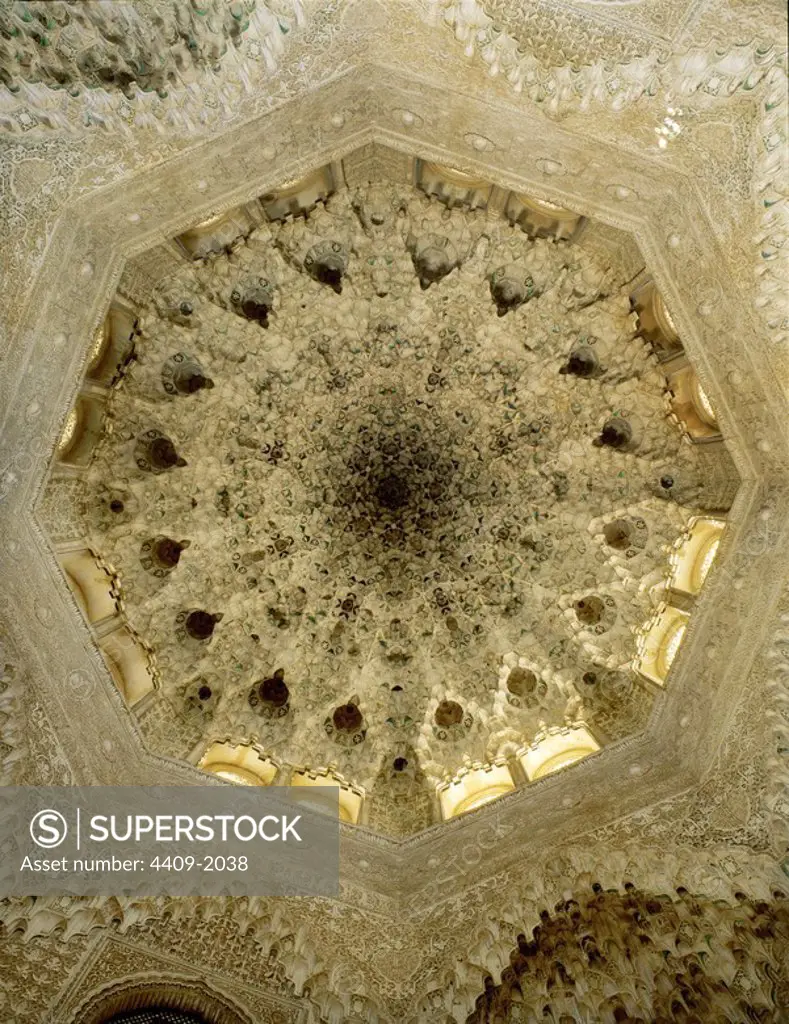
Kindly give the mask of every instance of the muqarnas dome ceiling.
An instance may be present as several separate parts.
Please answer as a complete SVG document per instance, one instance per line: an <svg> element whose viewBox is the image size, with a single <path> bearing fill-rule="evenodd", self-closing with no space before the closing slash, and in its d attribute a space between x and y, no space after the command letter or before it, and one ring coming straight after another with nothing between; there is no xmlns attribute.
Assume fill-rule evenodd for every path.
<svg viewBox="0 0 789 1024"><path fill-rule="evenodd" d="M696 515L721 508L720 487L707 481L703 455L671 421L664 370L637 328L629 269L583 237L534 237L521 224L484 210L448 205L409 185L372 184L320 199L305 215L266 222L231 213L182 236L194 259L153 293L126 333L134 341L111 397L100 439L77 486L83 534L110 576L130 632L146 647L155 689L137 709L150 748L183 759L215 743L253 747L280 768L328 771L365 795L365 823L398 835L420 830L438 816L436 790L476 765L504 764L546 736L583 728L600 747L644 728L655 693L633 669L639 631L665 598L670 552Z"/></svg>

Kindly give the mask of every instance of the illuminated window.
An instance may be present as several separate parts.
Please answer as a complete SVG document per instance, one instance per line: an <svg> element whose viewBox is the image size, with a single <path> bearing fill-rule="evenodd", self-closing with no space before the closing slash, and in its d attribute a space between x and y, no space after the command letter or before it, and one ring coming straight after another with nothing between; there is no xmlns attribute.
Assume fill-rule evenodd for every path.
<svg viewBox="0 0 789 1024"><path fill-rule="evenodd" d="M176 240L189 256L195 259L201 259L213 252L219 252L231 246L251 231L255 224L246 206L240 206L225 212L213 215L179 235Z"/></svg>
<svg viewBox="0 0 789 1024"><path fill-rule="evenodd" d="M420 188L429 195L434 196L449 206L461 205L471 209L483 207L487 204L493 186L476 174L463 171L453 167L432 162L417 161L417 178Z"/></svg>
<svg viewBox="0 0 789 1024"><path fill-rule="evenodd" d="M695 376L693 386L693 396L697 411L702 419L710 426L717 426L717 421L716 416L709 399L699 380Z"/></svg>
<svg viewBox="0 0 789 1024"><path fill-rule="evenodd" d="M68 414L58 445L58 454L61 456L66 453L74 441L78 425L78 413L76 405Z"/></svg>
<svg viewBox="0 0 789 1024"><path fill-rule="evenodd" d="M694 370L690 365L686 364L667 374L667 382L671 397L670 402L673 415L690 440L698 442L720 437L720 430L710 400L702 387Z"/></svg>
<svg viewBox="0 0 789 1024"><path fill-rule="evenodd" d="M77 398L65 421L57 446L56 454L60 461L77 469L85 469L92 458L93 450L103 431L103 424L106 407L106 395L93 393L89 394L82 393Z"/></svg>
<svg viewBox="0 0 789 1024"><path fill-rule="evenodd" d="M584 218L579 214L551 201L523 194L511 192L509 196L506 211L507 217L516 222L530 235L560 239L568 239L584 224Z"/></svg>
<svg viewBox="0 0 789 1024"><path fill-rule="evenodd" d="M77 548L61 552L58 557L70 588L88 622L95 623L115 615L118 611L117 598L119 587L118 581L89 548Z"/></svg>
<svg viewBox="0 0 789 1024"><path fill-rule="evenodd" d="M300 792L294 795L299 801L319 812L339 816L340 821L354 824L358 822L363 800L363 791L347 782L339 776L331 772L314 772L307 770L293 770L290 782L291 787L300 788Z"/></svg>
<svg viewBox="0 0 789 1024"><path fill-rule="evenodd" d="M670 358L683 350L675 323L653 281L649 280L638 286L630 298L638 318L638 334L649 342L661 360Z"/></svg>
<svg viewBox="0 0 789 1024"><path fill-rule="evenodd" d="M519 756L520 762L529 780L534 781L556 772L583 759L599 750L599 745L590 732L582 726L572 728L564 728L550 731Z"/></svg>
<svg viewBox="0 0 789 1024"><path fill-rule="evenodd" d="M86 375L89 379L106 386L114 379L118 370L128 359L133 351L136 323L136 316L133 310L116 296L106 316L95 332L88 356Z"/></svg>
<svg viewBox="0 0 789 1024"><path fill-rule="evenodd" d="M258 785L262 784L260 779L253 773L240 768L224 768L213 766L210 769L211 772L224 779L239 785Z"/></svg>
<svg viewBox="0 0 789 1024"><path fill-rule="evenodd" d="M546 211L552 213L558 213L573 217L578 216L560 205L544 199L539 199L535 197L528 197L523 195L519 195L520 201L525 205L540 211Z"/></svg>
<svg viewBox="0 0 789 1024"><path fill-rule="evenodd" d="M260 203L270 220L278 220L308 212L320 201L325 200L334 190L334 183L331 167L327 165L310 172L305 176L287 181L260 197Z"/></svg>
<svg viewBox="0 0 789 1024"><path fill-rule="evenodd" d="M441 178L448 182L459 185L467 189L478 188L489 188L490 184L477 176L477 175L461 171L453 167L432 162L425 162L423 166L424 171Z"/></svg>
<svg viewBox="0 0 789 1024"><path fill-rule="evenodd" d="M699 584L702 585L708 574L714 560L717 554L720 542L719 538L714 538L708 545L698 565L698 572Z"/></svg>
<svg viewBox="0 0 789 1024"><path fill-rule="evenodd" d="M662 298L659 293L655 292L655 311L658 321L664 321L664 327L667 328L666 334L677 338L679 333L664 300Z"/></svg>
<svg viewBox="0 0 789 1024"><path fill-rule="evenodd" d="M690 522L686 534L680 539L671 555L670 561L672 570L669 582L673 590L695 596L700 592L717 554L725 525L724 521L703 517L694 517Z"/></svg>
<svg viewBox="0 0 789 1024"><path fill-rule="evenodd" d="M461 769L453 780L438 787L438 792L442 815L444 820L466 813L514 790L515 786L509 768L505 765L476 765L468 769Z"/></svg>
<svg viewBox="0 0 789 1024"><path fill-rule="evenodd" d="M106 346L110 340L109 333L109 322L106 318L95 332L92 346L88 358L88 374L96 370L101 363L104 355Z"/></svg>
<svg viewBox="0 0 789 1024"><path fill-rule="evenodd" d="M98 644L111 675L121 693L130 707L134 705L155 688L155 681L152 652L125 623L100 638Z"/></svg>
<svg viewBox="0 0 789 1024"><path fill-rule="evenodd" d="M660 686L664 685L670 669L676 657L684 635L689 617L688 613L665 604L643 629L637 641L637 654L633 668L646 678Z"/></svg>
<svg viewBox="0 0 789 1024"><path fill-rule="evenodd" d="M680 620L673 628L669 636L664 642L659 660L663 676L667 675L669 670L675 659L686 630L686 623Z"/></svg>
<svg viewBox="0 0 789 1024"><path fill-rule="evenodd" d="M203 755L198 766L204 770L235 784L264 786L272 784L277 774L278 766L274 761L267 757L251 744L242 744L234 745L224 742L216 742L209 747Z"/></svg>

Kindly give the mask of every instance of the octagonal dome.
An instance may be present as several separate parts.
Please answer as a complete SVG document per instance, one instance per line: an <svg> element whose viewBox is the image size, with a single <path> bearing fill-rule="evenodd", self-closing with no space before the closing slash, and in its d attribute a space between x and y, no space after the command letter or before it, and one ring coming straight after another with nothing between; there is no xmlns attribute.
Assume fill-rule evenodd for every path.
<svg viewBox="0 0 789 1024"><path fill-rule="evenodd" d="M784 292L781 274L785 89L784 6L672 1L659 5L304 2L169 4L82 4L75 20L63 4L18 3L4 46L0 127L14 136L2 155L7 211L0 514L4 533L2 763L8 782L338 785L343 891L340 901L10 901L0 911L12 966L1 1006L26 1024L51 1011L71 1022L144 1005L151 976L163 1003L249 1021L273 1017L443 1024L544 1011L526 978L550 976L556 1001L602 1021L683 1011L648 1002L625 953L581 994L550 961L556 936L592 958L598 941L682 949L701 935L716 936L704 969L648 956L638 962L657 990L669 976L730 1015L743 975L724 951L735 941L746 963L778 963L786 830L782 586L787 574ZM396 616L379 582L356 587L381 531L410 568L436 556L413 539L422 508L447 568L423 615L410 576ZM327 548L328 528L308 559L278 481L295 449L321 481L320 503L305 474L299 499L344 543ZM389 412L399 387L415 398L351 451L336 426ZM325 460L308 450L299 386L323 415ZM596 569L579 580L544 554L576 542ZM476 479L465 455L453 473L417 435L442 436L442 452L482 451ZM740 1003L772 1008L785 989L752 976ZM435 626L439 659L407 633L415 618ZM457 535L470 535L487 574L458 559ZM496 588L512 578L512 614L494 615ZM634 911L648 924L637 939L611 923ZM427 374L402 369L418 349ZM425 232L401 230L425 209ZM465 426L461 416L471 406L487 414ZM494 531L470 531L474 513ZM540 324L555 308L560 330ZM572 440L573 468L560 464Z"/></svg>
<svg viewBox="0 0 789 1024"><path fill-rule="evenodd" d="M699 554L690 542L701 521L721 532L737 484L713 412L637 246L625 235L542 199L419 157L404 161L402 181L379 171L396 157L381 149L372 171L359 151L182 230L168 248L136 257L140 266L182 256L146 295L117 293L96 336L80 395L66 420L45 502L61 564L117 684L151 751L204 766L229 745L257 765L274 764L260 776L220 771L226 779L286 784L307 769L358 795L351 821L397 837L486 804L646 728L655 696L662 690L700 586L680 591L673 580Z"/></svg>

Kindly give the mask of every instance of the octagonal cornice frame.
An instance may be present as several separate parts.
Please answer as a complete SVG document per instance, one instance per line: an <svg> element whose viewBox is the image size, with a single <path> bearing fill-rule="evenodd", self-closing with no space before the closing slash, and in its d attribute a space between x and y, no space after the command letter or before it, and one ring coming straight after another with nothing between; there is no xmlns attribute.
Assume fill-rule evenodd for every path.
<svg viewBox="0 0 789 1024"><path fill-rule="evenodd" d="M634 234L679 326L689 354L718 412L741 481L717 564L693 618L667 688L658 698L646 733L625 739L563 773L519 790L505 799L399 842L361 829L343 828L344 886L350 891L395 904L408 891L414 908L443 894L426 892L433 865L457 860L459 851L484 850L484 857L459 863L452 886L461 887L496 873L540 848L565 841L694 787L707 771L758 650L789 559L789 476L781 388L771 369L769 350L737 284L730 279L700 198L688 177L610 146L590 157L587 142L510 105L413 82L385 69L358 68L322 88L166 162L75 202L62 214L6 362L7 411L0 491L0 524L7 538L0 611L34 670L36 700L57 729L75 783L195 784L207 781L195 768L145 751L135 719L123 703L57 568L50 546L35 515L61 423L76 394L89 342L130 257L139 287L153 284L137 256L204 217L252 198L291 178L370 143L456 165L487 176L498 184L543 196ZM88 736L81 727L89 710L95 730ZM327 105L338 113L328 128L323 114ZM404 131L402 109L413 112L414 122Z"/></svg>

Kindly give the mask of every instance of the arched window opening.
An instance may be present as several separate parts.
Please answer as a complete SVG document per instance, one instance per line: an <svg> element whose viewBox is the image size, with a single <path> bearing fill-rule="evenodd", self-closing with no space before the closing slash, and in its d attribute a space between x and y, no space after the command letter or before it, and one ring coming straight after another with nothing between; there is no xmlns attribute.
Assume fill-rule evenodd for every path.
<svg viewBox="0 0 789 1024"><path fill-rule="evenodd" d="M695 377L693 384L693 402L699 417L710 426L717 429L717 418L711 403L698 377Z"/></svg>
<svg viewBox="0 0 789 1024"><path fill-rule="evenodd" d="M459 770L451 781L440 784L438 790L441 813L444 820L466 813L484 805L514 790L515 784L508 766L502 763L470 765Z"/></svg>
<svg viewBox="0 0 789 1024"><path fill-rule="evenodd" d="M417 184L427 195L434 196L449 207L460 206L470 210L479 208L483 209L487 206L493 186L476 174L465 172L450 166L428 161L418 160L416 167Z"/></svg>
<svg viewBox="0 0 789 1024"><path fill-rule="evenodd" d="M77 433L79 422L79 414L76 406L70 410L63 428L57 447L58 456L62 459L71 447L75 439Z"/></svg>
<svg viewBox="0 0 789 1024"><path fill-rule="evenodd" d="M117 614L118 608L119 585L117 580L92 550L86 547L59 553L59 561L71 590L82 612L89 623L94 624Z"/></svg>
<svg viewBox="0 0 789 1024"><path fill-rule="evenodd" d="M293 769L290 781L290 786L300 790L294 795L298 801L320 812L338 816L340 821L352 824L358 824L364 797L364 791L348 782L339 775L330 771L314 771L307 769Z"/></svg>
<svg viewBox="0 0 789 1024"><path fill-rule="evenodd" d="M650 280L641 285L631 296L631 303L637 315L638 334L649 342L658 358L662 361L670 360L684 351L676 325L662 297L655 286L654 282Z"/></svg>
<svg viewBox="0 0 789 1024"><path fill-rule="evenodd" d="M331 165L326 165L312 171L301 178L284 183L274 190L260 197L261 206L270 221L283 220L287 217L307 214L320 202L324 202L336 189Z"/></svg>
<svg viewBox="0 0 789 1024"><path fill-rule="evenodd" d="M86 468L92 457L95 446L102 434L106 403L104 398L94 394L80 394L65 421L56 450L58 461L63 464L80 469Z"/></svg>
<svg viewBox="0 0 789 1024"><path fill-rule="evenodd" d="M94 334L93 342L88 358L86 377L88 381L108 387L113 383L134 352L134 342L137 325L137 318L135 312L116 297L111 305L107 315Z"/></svg>
<svg viewBox="0 0 789 1024"><path fill-rule="evenodd" d="M696 567L696 583L699 588L703 585L714 561L717 555L720 542L720 538L716 537L710 540L701 553Z"/></svg>
<svg viewBox="0 0 789 1024"><path fill-rule="evenodd" d="M156 678L154 666L153 654L140 638L125 623L99 639L98 643L110 673L129 706L134 706L147 694L156 688Z"/></svg>
<svg viewBox="0 0 789 1024"><path fill-rule="evenodd" d="M671 395L670 404L672 414L687 437L695 443L719 439L721 435L715 414L709 399L692 367L688 363L669 375L667 380Z"/></svg>
<svg viewBox="0 0 789 1024"><path fill-rule="evenodd" d="M273 784L279 770L278 764L251 744L231 744L227 742L215 742L208 747L197 765L204 770L228 781L240 785L265 786Z"/></svg>
<svg viewBox="0 0 789 1024"><path fill-rule="evenodd" d="M531 237L541 237L562 240L570 240L576 237L585 223L586 218L553 202L519 193L511 192L507 200L506 215L511 221L518 224Z"/></svg>
<svg viewBox="0 0 789 1024"><path fill-rule="evenodd" d="M664 677L667 675L669 670L675 659L686 630L686 623L683 621L677 621L666 635L662 645L658 662L659 666Z"/></svg>
<svg viewBox="0 0 789 1024"><path fill-rule="evenodd" d="M191 1013L176 1009L169 1009L165 1007L153 1007L120 1013L105 1019L101 1024L210 1024L206 1017L199 1014Z"/></svg>
<svg viewBox="0 0 789 1024"><path fill-rule="evenodd" d="M174 241L194 260L201 259L213 253L220 253L228 250L252 232L261 216L259 206L256 214L255 205L249 203L213 216L182 233Z"/></svg>
<svg viewBox="0 0 789 1024"><path fill-rule="evenodd" d="M688 613L669 605L664 605L650 621L645 625L637 638L637 653L634 663L634 669L647 679L663 687L677 655L684 637L689 617Z"/></svg>
<svg viewBox="0 0 789 1024"><path fill-rule="evenodd" d="M537 737L530 747L519 754L519 760L529 781L535 781L558 771L587 757L600 749L600 745L588 729L582 725L571 728L562 728L552 729Z"/></svg>
<svg viewBox="0 0 789 1024"><path fill-rule="evenodd" d="M153 982L149 976L138 980L124 980L108 986L104 985L90 997L79 1005L73 1015L68 1018L69 1024L252 1024L252 1017L226 995L218 995L201 980L189 977L162 977Z"/></svg>
<svg viewBox="0 0 789 1024"><path fill-rule="evenodd" d="M702 589L716 556L725 526L725 522L717 519L705 517L695 517L690 521L688 530L675 547L670 557L671 571L669 585L674 591L693 596L697 595Z"/></svg>

